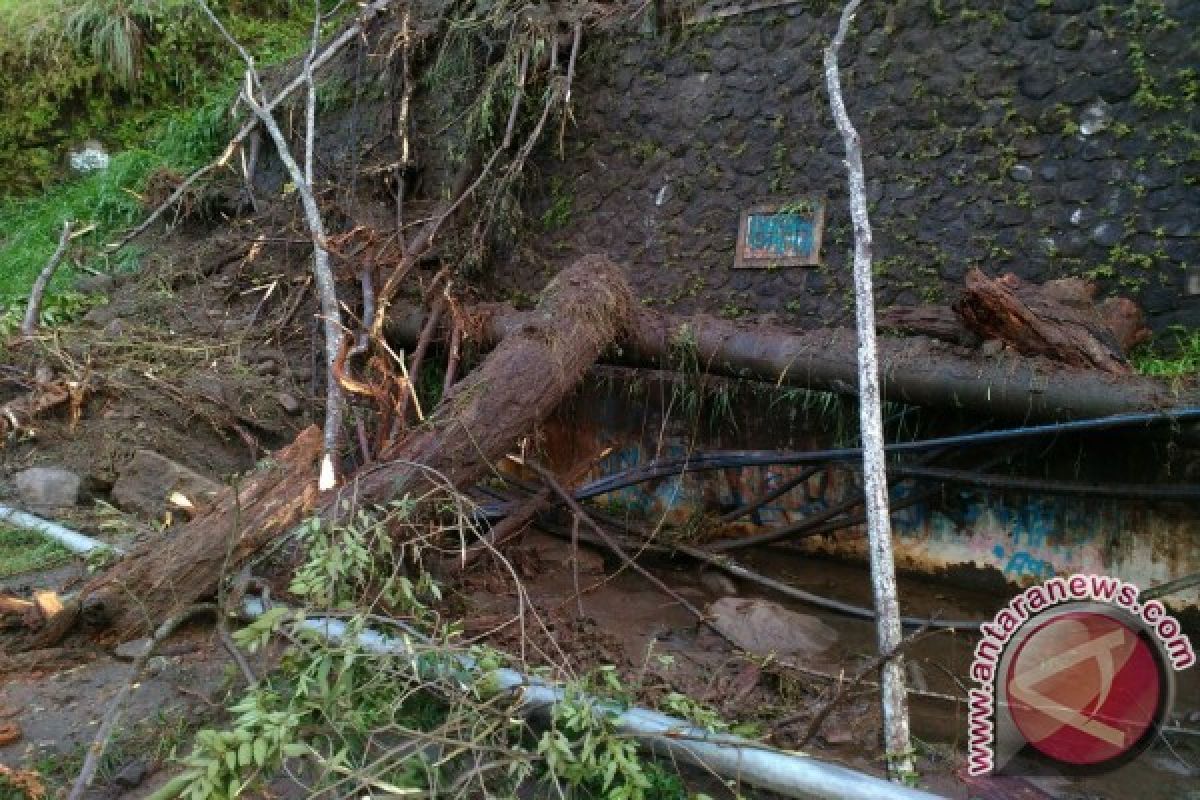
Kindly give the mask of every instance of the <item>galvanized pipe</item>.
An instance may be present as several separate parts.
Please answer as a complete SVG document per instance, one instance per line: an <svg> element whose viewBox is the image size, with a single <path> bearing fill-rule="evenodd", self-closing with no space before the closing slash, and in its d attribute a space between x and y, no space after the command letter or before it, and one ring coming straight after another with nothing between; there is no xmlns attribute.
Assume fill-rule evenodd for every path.
<svg viewBox="0 0 1200 800"><path fill-rule="evenodd" d="M122 548L107 544L26 512L0 504L0 521L4 521L20 528L35 531L61 544L74 553L85 554L101 549L106 549L121 553L125 553Z"/></svg>
<svg viewBox="0 0 1200 800"><path fill-rule="evenodd" d="M740 781L793 798L860 800L877 800L884 797L899 800L934 800L938 795L907 787L837 765L826 763L802 754L781 751L735 736L710 732L687 721L644 708L621 709L594 697L588 701L613 712L617 730L635 739L648 751L709 769L723 777ZM527 715L546 721L553 709L565 696L564 688L508 668L494 670L480 677L475 662L463 654L454 659L465 677L480 678L491 689L517 694L519 707ZM371 629L357 633L357 643L370 652L407 656L416 655L406 639L390 637ZM344 640L348 628L344 620L316 616L306 618L301 625L332 641ZM260 599L248 596L243 603L243 612L252 619L266 611ZM422 634L410 628L403 628L411 639L424 640Z"/></svg>
<svg viewBox="0 0 1200 800"><path fill-rule="evenodd" d="M780 751L737 736L713 733L684 720L645 708L618 708L594 697L588 701L613 712L617 730L635 739L648 751L712 770L723 777L739 781L792 798L860 800L874 800L884 797L900 800L935 800L940 796L907 787L834 764L825 763L802 754ZM504 667L481 676L474 660L462 654L454 660L465 677L481 678L490 689L517 694L519 706L527 715L546 721L554 707L566 697L564 688ZM123 551L65 527L0 504L0 520L41 533L79 554L103 548ZM400 655L415 655L412 648L404 639L391 637L369 629L356 634L357 643L370 652ZM344 620L310 615L301 625L332 641L344 640L348 628ZM267 610L259 597L245 597L242 610L248 618L258 618ZM425 640L418 631L405 627L406 633L414 639Z"/></svg>

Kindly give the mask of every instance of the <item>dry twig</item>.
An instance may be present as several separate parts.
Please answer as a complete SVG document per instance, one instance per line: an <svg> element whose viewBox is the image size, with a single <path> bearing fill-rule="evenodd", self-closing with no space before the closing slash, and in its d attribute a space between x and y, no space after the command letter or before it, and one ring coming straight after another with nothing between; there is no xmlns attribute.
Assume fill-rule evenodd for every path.
<svg viewBox="0 0 1200 800"><path fill-rule="evenodd" d="M22 335L28 337L33 335L37 328L39 316L44 294L49 282L65 255L71 238L72 220L66 220L63 224L62 232L56 249L47 263L42 269L34 283L30 295L21 329Z"/></svg>

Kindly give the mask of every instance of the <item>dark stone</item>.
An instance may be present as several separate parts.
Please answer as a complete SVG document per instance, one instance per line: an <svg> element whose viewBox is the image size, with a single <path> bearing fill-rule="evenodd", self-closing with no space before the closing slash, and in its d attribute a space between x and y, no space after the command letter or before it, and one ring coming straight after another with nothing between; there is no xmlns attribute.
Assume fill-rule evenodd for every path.
<svg viewBox="0 0 1200 800"><path fill-rule="evenodd" d="M1080 203L1086 202L1094 198L1099 194L1101 186L1097 181L1090 179L1081 179L1066 182L1060 185L1059 194L1062 199L1069 202Z"/></svg>
<svg viewBox="0 0 1200 800"><path fill-rule="evenodd" d="M1170 186L1173 181L1173 175L1163 168L1153 167L1136 174L1135 179L1136 184L1141 187L1147 189L1161 189Z"/></svg>
<svg viewBox="0 0 1200 800"><path fill-rule="evenodd" d="M771 53L777 51L783 43L786 35L786 30L783 25L773 24L759 26L759 34L760 44L764 51ZM862 27L862 17L857 20L860 34L865 34L866 32Z"/></svg>
<svg viewBox="0 0 1200 800"><path fill-rule="evenodd" d="M1021 24L1021 30L1023 35L1030 39L1038 40L1047 38L1053 35L1058 25L1058 21L1052 14L1044 12L1035 12L1025 17Z"/></svg>
<svg viewBox="0 0 1200 800"><path fill-rule="evenodd" d="M1051 69L1044 67L1027 68L1018 81L1018 88L1023 95L1033 100L1040 100L1048 96L1056 87L1058 83L1058 75Z"/></svg>
<svg viewBox="0 0 1200 800"><path fill-rule="evenodd" d="M1043 153L1046 145L1044 139L1040 137L1024 136L1018 138L1013 142L1018 155L1022 157L1028 158L1037 156Z"/></svg>
<svg viewBox="0 0 1200 800"><path fill-rule="evenodd" d="M1156 220L1155 229L1162 228L1168 237L1189 239L1197 234L1197 225L1193 214L1183 214Z"/></svg>
<svg viewBox="0 0 1200 800"><path fill-rule="evenodd" d="M1103 76L1116 70L1122 69L1127 65L1128 53L1128 48L1122 41L1105 41L1103 46L1087 53L1081 64L1086 71L1093 75Z"/></svg>
<svg viewBox="0 0 1200 800"><path fill-rule="evenodd" d="M1146 312L1152 314L1173 310L1177 307L1179 298L1179 290L1175 287L1151 287L1143 290L1139 296L1139 303Z"/></svg>
<svg viewBox="0 0 1200 800"><path fill-rule="evenodd" d="M1070 50L1080 50L1087 41L1089 31L1087 23L1082 18L1072 18L1063 22L1054 35L1053 41L1055 45L1061 49Z"/></svg>
<svg viewBox="0 0 1200 800"><path fill-rule="evenodd" d="M1124 229L1120 222L1112 220L1106 220L1091 229L1090 236L1093 242L1106 248L1111 247L1119 243L1124 237Z"/></svg>
<svg viewBox="0 0 1200 800"><path fill-rule="evenodd" d="M1102 98L1111 103L1121 102L1129 98L1137 91L1139 84L1138 80L1131 71L1122 69L1107 74L1100 83L1098 91Z"/></svg>
<svg viewBox="0 0 1200 800"><path fill-rule="evenodd" d="M1051 9L1054 13L1066 14L1075 13L1080 13L1091 9L1093 5L1093 0L1054 0Z"/></svg>
<svg viewBox="0 0 1200 800"><path fill-rule="evenodd" d="M1060 172L1060 168L1058 164L1054 162L1047 162L1040 165L1038 169L1038 174L1041 179L1052 182L1057 180Z"/></svg>
<svg viewBox="0 0 1200 800"><path fill-rule="evenodd" d="M980 40L989 53L996 55L1001 55L1011 50L1014 44L1014 38L1009 34L1002 30L991 30L983 35Z"/></svg>
<svg viewBox="0 0 1200 800"><path fill-rule="evenodd" d="M714 52L712 56L712 65L715 70L723 74L729 73L735 70L738 66L741 54L731 48L726 48Z"/></svg>
<svg viewBox="0 0 1200 800"><path fill-rule="evenodd" d="M1059 95L1063 102L1072 105L1081 105L1091 101L1098 95L1100 81L1089 75L1076 75L1067 81Z"/></svg>
<svg viewBox="0 0 1200 800"><path fill-rule="evenodd" d="M766 82L763 73L755 70L740 70L724 78L725 85L739 90L746 93L758 94L766 88Z"/></svg>
<svg viewBox="0 0 1200 800"><path fill-rule="evenodd" d="M1148 192L1143 200L1143 204L1148 208L1152 210L1165 210L1173 208L1181 204L1185 201L1184 195L1181 190L1173 188L1164 189Z"/></svg>
<svg viewBox="0 0 1200 800"><path fill-rule="evenodd" d="M127 764L115 775L113 779L116 784L122 787L131 789L140 786L148 773L148 766L147 762L141 759L135 759Z"/></svg>
<svg viewBox="0 0 1200 800"><path fill-rule="evenodd" d="M1004 11L1004 15L1011 21L1018 22L1024 19L1033 11L1036 6L1035 0L1017 0L1014 2L1006 2L1002 4Z"/></svg>
<svg viewBox="0 0 1200 800"><path fill-rule="evenodd" d="M1058 254L1067 257L1081 257L1085 252L1089 243L1087 237L1077 231L1072 230L1060 235L1055 238L1056 246Z"/></svg>
<svg viewBox="0 0 1200 800"><path fill-rule="evenodd" d="M1028 209L1019 206L1011 205L1002 205L996 208L994 216L996 224L1002 227L1013 227L1027 224L1030 219L1030 213Z"/></svg>
<svg viewBox="0 0 1200 800"><path fill-rule="evenodd" d="M1029 166L1020 164L1012 167L1009 171L1009 177L1014 181L1021 183L1027 183L1033 180L1033 171Z"/></svg>

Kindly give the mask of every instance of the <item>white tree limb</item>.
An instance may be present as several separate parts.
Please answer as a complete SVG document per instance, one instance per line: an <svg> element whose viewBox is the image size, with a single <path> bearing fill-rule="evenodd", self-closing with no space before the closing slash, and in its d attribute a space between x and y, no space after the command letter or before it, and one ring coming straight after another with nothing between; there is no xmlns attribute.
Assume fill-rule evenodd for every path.
<svg viewBox="0 0 1200 800"><path fill-rule="evenodd" d="M342 391L335 374L335 365L342 346L344 333L323 220L313 187L313 165L315 142L315 116L316 94L313 73L320 27L320 7L316 4L311 45L304 62L300 79L307 88L305 162L303 170L292 154L287 140L270 110L254 96L261 91L261 83L252 58L221 23L204 0L195 1L223 36L238 52L246 63L246 78L242 98L266 130L274 143L279 157L299 195L313 245L313 273L323 322L326 357L326 403L323 440L324 456L321 468L320 489L329 489L336 480L336 453L341 433L341 425L344 402Z"/></svg>
<svg viewBox="0 0 1200 800"><path fill-rule="evenodd" d="M877 620L878 652L894 653L903 641L896 582L886 478L872 280L872 235L868 214L860 137L849 117L842 94L837 59L861 0L849 0L842 12L835 37L824 52L824 70L834 119L845 144L851 212L855 241L853 267L855 289L858 350L860 423L864 463L864 480L871 573ZM913 772L903 657L899 654L882 665L882 700L885 744L893 777L905 777Z"/></svg>
<svg viewBox="0 0 1200 800"><path fill-rule="evenodd" d="M33 335L37 328L39 316L44 294L49 282L65 255L70 241L72 224L71 220L66 220L56 249L37 277L32 287L21 329L21 334L27 337Z"/></svg>

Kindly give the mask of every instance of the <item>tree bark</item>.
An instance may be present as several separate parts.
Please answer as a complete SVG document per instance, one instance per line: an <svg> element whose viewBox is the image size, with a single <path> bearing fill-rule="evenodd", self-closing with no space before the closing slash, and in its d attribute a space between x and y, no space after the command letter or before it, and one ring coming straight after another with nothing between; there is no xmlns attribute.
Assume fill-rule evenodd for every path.
<svg viewBox="0 0 1200 800"><path fill-rule="evenodd" d="M967 327L985 339L999 339L1020 353L1030 356L1043 356L1069 365L1121 375L1131 374L1119 337L1127 344L1136 342L1141 331L1136 307L1108 307L1115 322L1108 323L1094 304L1094 287L1077 280L1051 282L1039 287L1030 285L1011 273L992 280L976 267L966 274L966 289L954 308Z"/></svg>
<svg viewBox="0 0 1200 800"><path fill-rule="evenodd" d="M1178 383L1134 375L1116 376L1097 370L1073 367L1008 351L991 356L927 338L881 336L877 342L884 397L889 400L936 408L962 409L984 417L1023 421L1084 419L1123 413L1200 405L1200 386L1195 380ZM852 329L826 329L798 332L766 324L738 322L701 315L684 317L639 308L619 350L609 354L610 362L672 370L674 346L685 337L694 344L699 365L707 373L817 390L857 395L856 340ZM531 315L494 302L463 310L475 317L476 345L488 348L522 327ZM416 308L396 306L390 318L388 334L402 342L413 343L421 330L424 312Z"/></svg>
<svg viewBox="0 0 1200 800"><path fill-rule="evenodd" d="M628 330L634 300L620 269L604 258L588 256L550 282L539 305L475 371L456 384L424 424L381 454L377 462L333 492L317 492L317 466L322 450L321 432L311 427L277 455L272 465L239 488L224 490L211 509L161 540L145 544L82 588L79 602L86 620L112 629L123 639L138 637L216 590L223 575L232 574L252 555L312 513L333 517L336 499L354 491L360 504L374 504L439 483L465 489L485 476L497 461L550 414L576 385L604 348Z"/></svg>

